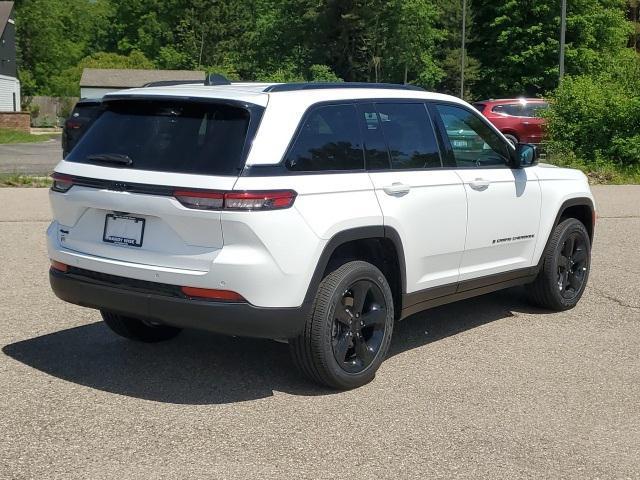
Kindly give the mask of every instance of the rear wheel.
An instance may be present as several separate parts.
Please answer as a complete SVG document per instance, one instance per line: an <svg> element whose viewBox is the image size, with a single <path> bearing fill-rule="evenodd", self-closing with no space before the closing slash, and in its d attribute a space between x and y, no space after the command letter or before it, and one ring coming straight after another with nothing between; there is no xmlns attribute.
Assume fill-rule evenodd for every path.
<svg viewBox="0 0 640 480"><path fill-rule="evenodd" d="M178 335L181 330L180 328L152 323L152 322L105 311L101 311L102 316L104 321L111 330L120 336L129 339L142 342L153 343L168 340Z"/></svg>
<svg viewBox="0 0 640 480"><path fill-rule="evenodd" d="M541 270L533 283L529 285L527 290L530 299L535 305L553 310L560 311L573 308L579 301L586 287L590 269L591 251L590 237L584 225L576 219L570 218L563 221L555 228L545 251Z"/></svg>
<svg viewBox="0 0 640 480"><path fill-rule="evenodd" d="M371 264L361 261L352 261L340 267L326 277L320 284L313 307L302 334L289 342L294 362L307 377L321 384L338 389L351 389L365 384L373 379L389 348L394 322L393 300L390 286L381 271Z"/></svg>

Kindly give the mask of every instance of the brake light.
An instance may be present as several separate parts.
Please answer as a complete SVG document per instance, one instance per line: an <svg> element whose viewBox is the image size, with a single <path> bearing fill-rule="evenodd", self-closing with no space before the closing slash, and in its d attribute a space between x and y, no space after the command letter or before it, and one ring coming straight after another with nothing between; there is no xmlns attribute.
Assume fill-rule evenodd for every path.
<svg viewBox="0 0 640 480"><path fill-rule="evenodd" d="M202 210L213 210L222 209L224 202L224 194L219 192L209 192L187 191L175 191L174 194L175 198L183 205L188 208Z"/></svg>
<svg viewBox="0 0 640 480"><path fill-rule="evenodd" d="M65 264L54 260L50 260L51 264L51 268L57 271L59 271L65 273L68 271L68 265Z"/></svg>
<svg viewBox="0 0 640 480"><path fill-rule="evenodd" d="M78 122L75 122L70 120L66 122L66 128L69 129L74 129L72 130L80 129L82 126L82 124Z"/></svg>
<svg viewBox="0 0 640 480"><path fill-rule="evenodd" d="M234 192L217 192L195 191L178 190L174 192L175 198L183 205L188 208L203 210L236 210L244 211L267 210L284 209L292 206L297 195L296 191L288 190L266 191Z"/></svg>
<svg viewBox="0 0 640 480"><path fill-rule="evenodd" d="M293 203L297 194L289 189L285 191L257 192L234 192L226 193L224 198L225 202L225 209L238 210L268 210L289 208Z"/></svg>
<svg viewBox="0 0 640 480"><path fill-rule="evenodd" d="M51 178L53 179L53 183L51 189L53 191L64 193L68 191L73 185L73 179L71 176L57 173L52 173Z"/></svg>
<svg viewBox="0 0 640 480"><path fill-rule="evenodd" d="M182 292L191 299L200 299L215 300L231 302L247 302L240 294L232 291L224 290L208 289L192 287L181 287Z"/></svg>

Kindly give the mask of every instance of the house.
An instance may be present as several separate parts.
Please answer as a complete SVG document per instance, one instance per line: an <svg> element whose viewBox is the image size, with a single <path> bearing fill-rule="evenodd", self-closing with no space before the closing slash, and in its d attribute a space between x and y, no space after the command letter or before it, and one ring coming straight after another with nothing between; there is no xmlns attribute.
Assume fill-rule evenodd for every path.
<svg viewBox="0 0 640 480"><path fill-rule="evenodd" d="M196 83L204 82L205 76L205 71L173 70L153 70L131 69L104 69L84 68L80 82L81 98L102 98L105 94L116 91L130 88L141 87L151 82L174 81L192 81Z"/></svg>
<svg viewBox="0 0 640 480"><path fill-rule="evenodd" d="M20 83L17 77L16 52L16 31L14 17L14 1L0 1L0 28L2 31L0 38L0 112L20 112Z"/></svg>

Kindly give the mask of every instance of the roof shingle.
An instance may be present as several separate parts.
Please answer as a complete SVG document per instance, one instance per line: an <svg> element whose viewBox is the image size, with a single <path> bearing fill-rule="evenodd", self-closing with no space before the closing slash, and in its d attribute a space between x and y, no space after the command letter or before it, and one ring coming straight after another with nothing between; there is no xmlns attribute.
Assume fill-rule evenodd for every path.
<svg viewBox="0 0 640 480"><path fill-rule="evenodd" d="M153 70L131 69L104 69L84 68L80 82L80 87L128 88L140 87L151 82L176 80L185 81L204 82L205 76L205 71L173 70Z"/></svg>
<svg viewBox="0 0 640 480"><path fill-rule="evenodd" d="M7 24L9 20L14 7L14 1L0 1L0 34L3 34Z"/></svg>

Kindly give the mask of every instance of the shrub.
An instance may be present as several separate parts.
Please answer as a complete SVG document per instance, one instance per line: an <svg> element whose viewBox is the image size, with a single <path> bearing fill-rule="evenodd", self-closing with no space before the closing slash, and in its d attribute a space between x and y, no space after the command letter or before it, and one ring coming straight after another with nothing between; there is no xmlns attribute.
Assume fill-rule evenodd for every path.
<svg viewBox="0 0 640 480"><path fill-rule="evenodd" d="M551 107L546 114L548 121L549 150L552 157L572 155L579 161L585 164L607 161L625 167L640 165L640 56L630 49L611 61L604 70L594 75L571 77L567 77L559 88L550 96Z"/></svg>
<svg viewBox="0 0 640 480"><path fill-rule="evenodd" d="M337 76L329 66L325 65L314 64L310 67L309 72L309 80L319 82L341 82L344 80Z"/></svg>

